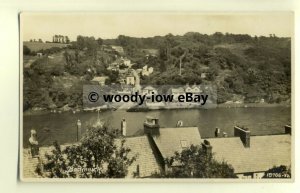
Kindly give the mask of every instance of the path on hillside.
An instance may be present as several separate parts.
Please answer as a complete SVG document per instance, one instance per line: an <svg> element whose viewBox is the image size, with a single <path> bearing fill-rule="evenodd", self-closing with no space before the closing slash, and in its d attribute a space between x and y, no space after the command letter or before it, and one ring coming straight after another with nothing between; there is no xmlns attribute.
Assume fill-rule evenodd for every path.
<svg viewBox="0 0 300 193"><path fill-rule="evenodd" d="M140 91L141 90L140 79L140 78L137 72L135 71L137 70L132 69L133 74L136 80L135 81L135 86L136 90Z"/></svg>

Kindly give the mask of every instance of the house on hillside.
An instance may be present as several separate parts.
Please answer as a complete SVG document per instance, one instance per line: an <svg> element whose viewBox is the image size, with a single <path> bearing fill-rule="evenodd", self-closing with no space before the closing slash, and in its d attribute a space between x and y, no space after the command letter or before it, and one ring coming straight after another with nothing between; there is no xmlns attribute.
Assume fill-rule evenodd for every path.
<svg viewBox="0 0 300 193"><path fill-rule="evenodd" d="M153 95L151 94L157 95L158 93L157 89L151 86L147 86L143 88L142 91L142 95Z"/></svg>
<svg viewBox="0 0 300 193"><path fill-rule="evenodd" d="M118 46L112 45L112 47L111 45L112 49L121 54L125 53L124 52L124 50L122 46Z"/></svg>
<svg viewBox="0 0 300 193"><path fill-rule="evenodd" d="M106 76L96 76L98 77L95 77L90 81L93 82L97 83L102 86L105 85L105 81L110 77Z"/></svg>
<svg viewBox="0 0 300 193"><path fill-rule="evenodd" d="M107 68L107 70L116 71L120 70L119 69L119 65L118 61L116 61L111 63L110 63Z"/></svg>
<svg viewBox="0 0 300 193"><path fill-rule="evenodd" d="M126 84L129 85L134 85L135 83L135 77L132 75L127 75L126 78Z"/></svg>
<svg viewBox="0 0 300 193"><path fill-rule="evenodd" d="M154 70L153 67L149 67L149 69L147 65L146 65L142 68L141 75L144 76L148 76L153 73Z"/></svg>
<svg viewBox="0 0 300 193"><path fill-rule="evenodd" d="M179 94L180 95L185 95L185 89L183 87L180 87L176 88L170 88L168 92L169 94L174 96L174 102L178 101Z"/></svg>
<svg viewBox="0 0 300 193"><path fill-rule="evenodd" d="M188 84L184 87L185 93L187 93L200 94L201 92L200 86L199 86L195 84L193 86L189 86L189 84Z"/></svg>
<svg viewBox="0 0 300 193"><path fill-rule="evenodd" d="M121 90L117 91L117 94L124 95L131 95L133 93L134 87L131 85L129 85L125 84L121 86Z"/></svg>
<svg viewBox="0 0 300 193"><path fill-rule="evenodd" d="M130 62L132 61L126 58L124 58L123 57L122 62L126 67L131 68L131 66L134 65Z"/></svg>
<svg viewBox="0 0 300 193"><path fill-rule="evenodd" d="M145 56L147 59L151 56L152 57L157 57L159 53L158 49L142 49L142 50L145 54Z"/></svg>

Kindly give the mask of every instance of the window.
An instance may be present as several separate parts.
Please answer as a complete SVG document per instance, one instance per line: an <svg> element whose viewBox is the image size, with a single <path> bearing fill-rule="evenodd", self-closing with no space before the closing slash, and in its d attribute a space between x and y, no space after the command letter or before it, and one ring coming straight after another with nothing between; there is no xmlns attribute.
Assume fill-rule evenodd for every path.
<svg viewBox="0 0 300 193"><path fill-rule="evenodd" d="M188 148L188 144L187 140L181 140L180 143L181 143L181 147L184 148Z"/></svg>

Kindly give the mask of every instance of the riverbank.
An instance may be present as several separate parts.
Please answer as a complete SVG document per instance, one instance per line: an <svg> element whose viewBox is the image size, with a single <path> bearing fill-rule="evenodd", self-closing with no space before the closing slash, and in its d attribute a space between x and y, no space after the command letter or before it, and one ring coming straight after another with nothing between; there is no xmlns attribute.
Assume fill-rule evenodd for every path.
<svg viewBox="0 0 300 193"><path fill-rule="evenodd" d="M271 103L273 104L267 103L221 103L223 104L219 104L218 103L217 108L258 108L275 107L291 107L291 104L287 103Z"/></svg>
<svg viewBox="0 0 300 193"><path fill-rule="evenodd" d="M279 107L291 107L291 104L287 103L271 103L273 104L267 103L224 103L216 105L216 108L260 108ZM57 110L55 111L46 109L38 108L34 109L30 109L24 112L23 111L23 115L39 115L51 113L60 114L64 112L71 112L74 114L81 112L84 112L84 109L81 109L77 107L76 109L71 108L67 110ZM152 110L166 110L164 109L154 109ZM101 111L108 110L110 109L101 109ZM152 109L146 109L148 110L146 111L151 111ZM120 108L125 110L127 108ZM137 112L135 111L128 111L131 112ZM187 108L182 108L185 109L189 109ZM206 108L201 108L204 109ZM111 109L114 110L116 109Z"/></svg>

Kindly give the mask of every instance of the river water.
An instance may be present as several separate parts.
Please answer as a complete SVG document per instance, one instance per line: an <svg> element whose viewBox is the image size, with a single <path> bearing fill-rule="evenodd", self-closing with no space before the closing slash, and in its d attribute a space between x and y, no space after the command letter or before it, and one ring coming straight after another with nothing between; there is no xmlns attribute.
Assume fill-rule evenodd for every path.
<svg viewBox="0 0 300 193"><path fill-rule="evenodd" d="M106 121L111 128L120 128L120 123L122 118L125 118L127 122L127 131L128 135L135 135L143 130L143 123L147 115L158 117L159 121L161 127L175 127L178 120L182 120L185 126L198 126L202 138L214 136L215 127L219 127L222 132L227 132L228 136L233 136L233 125L239 125L247 127L251 130L251 135L263 135L284 133L284 125L291 122L291 108L283 107L262 107L258 108L220 108L204 110L200 109L161 110L146 112L128 112L121 110L100 112L99 116L102 121ZM36 115L23 115L23 146L27 147L30 134L30 130L34 128L37 132L38 138L40 145L51 145L56 139L60 144L67 143L76 141L77 127L76 123L79 118L81 121L83 130L88 126L96 122L98 116L97 112L82 112L74 114L70 112L66 112L61 114L55 114L51 113Z"/></svg>

